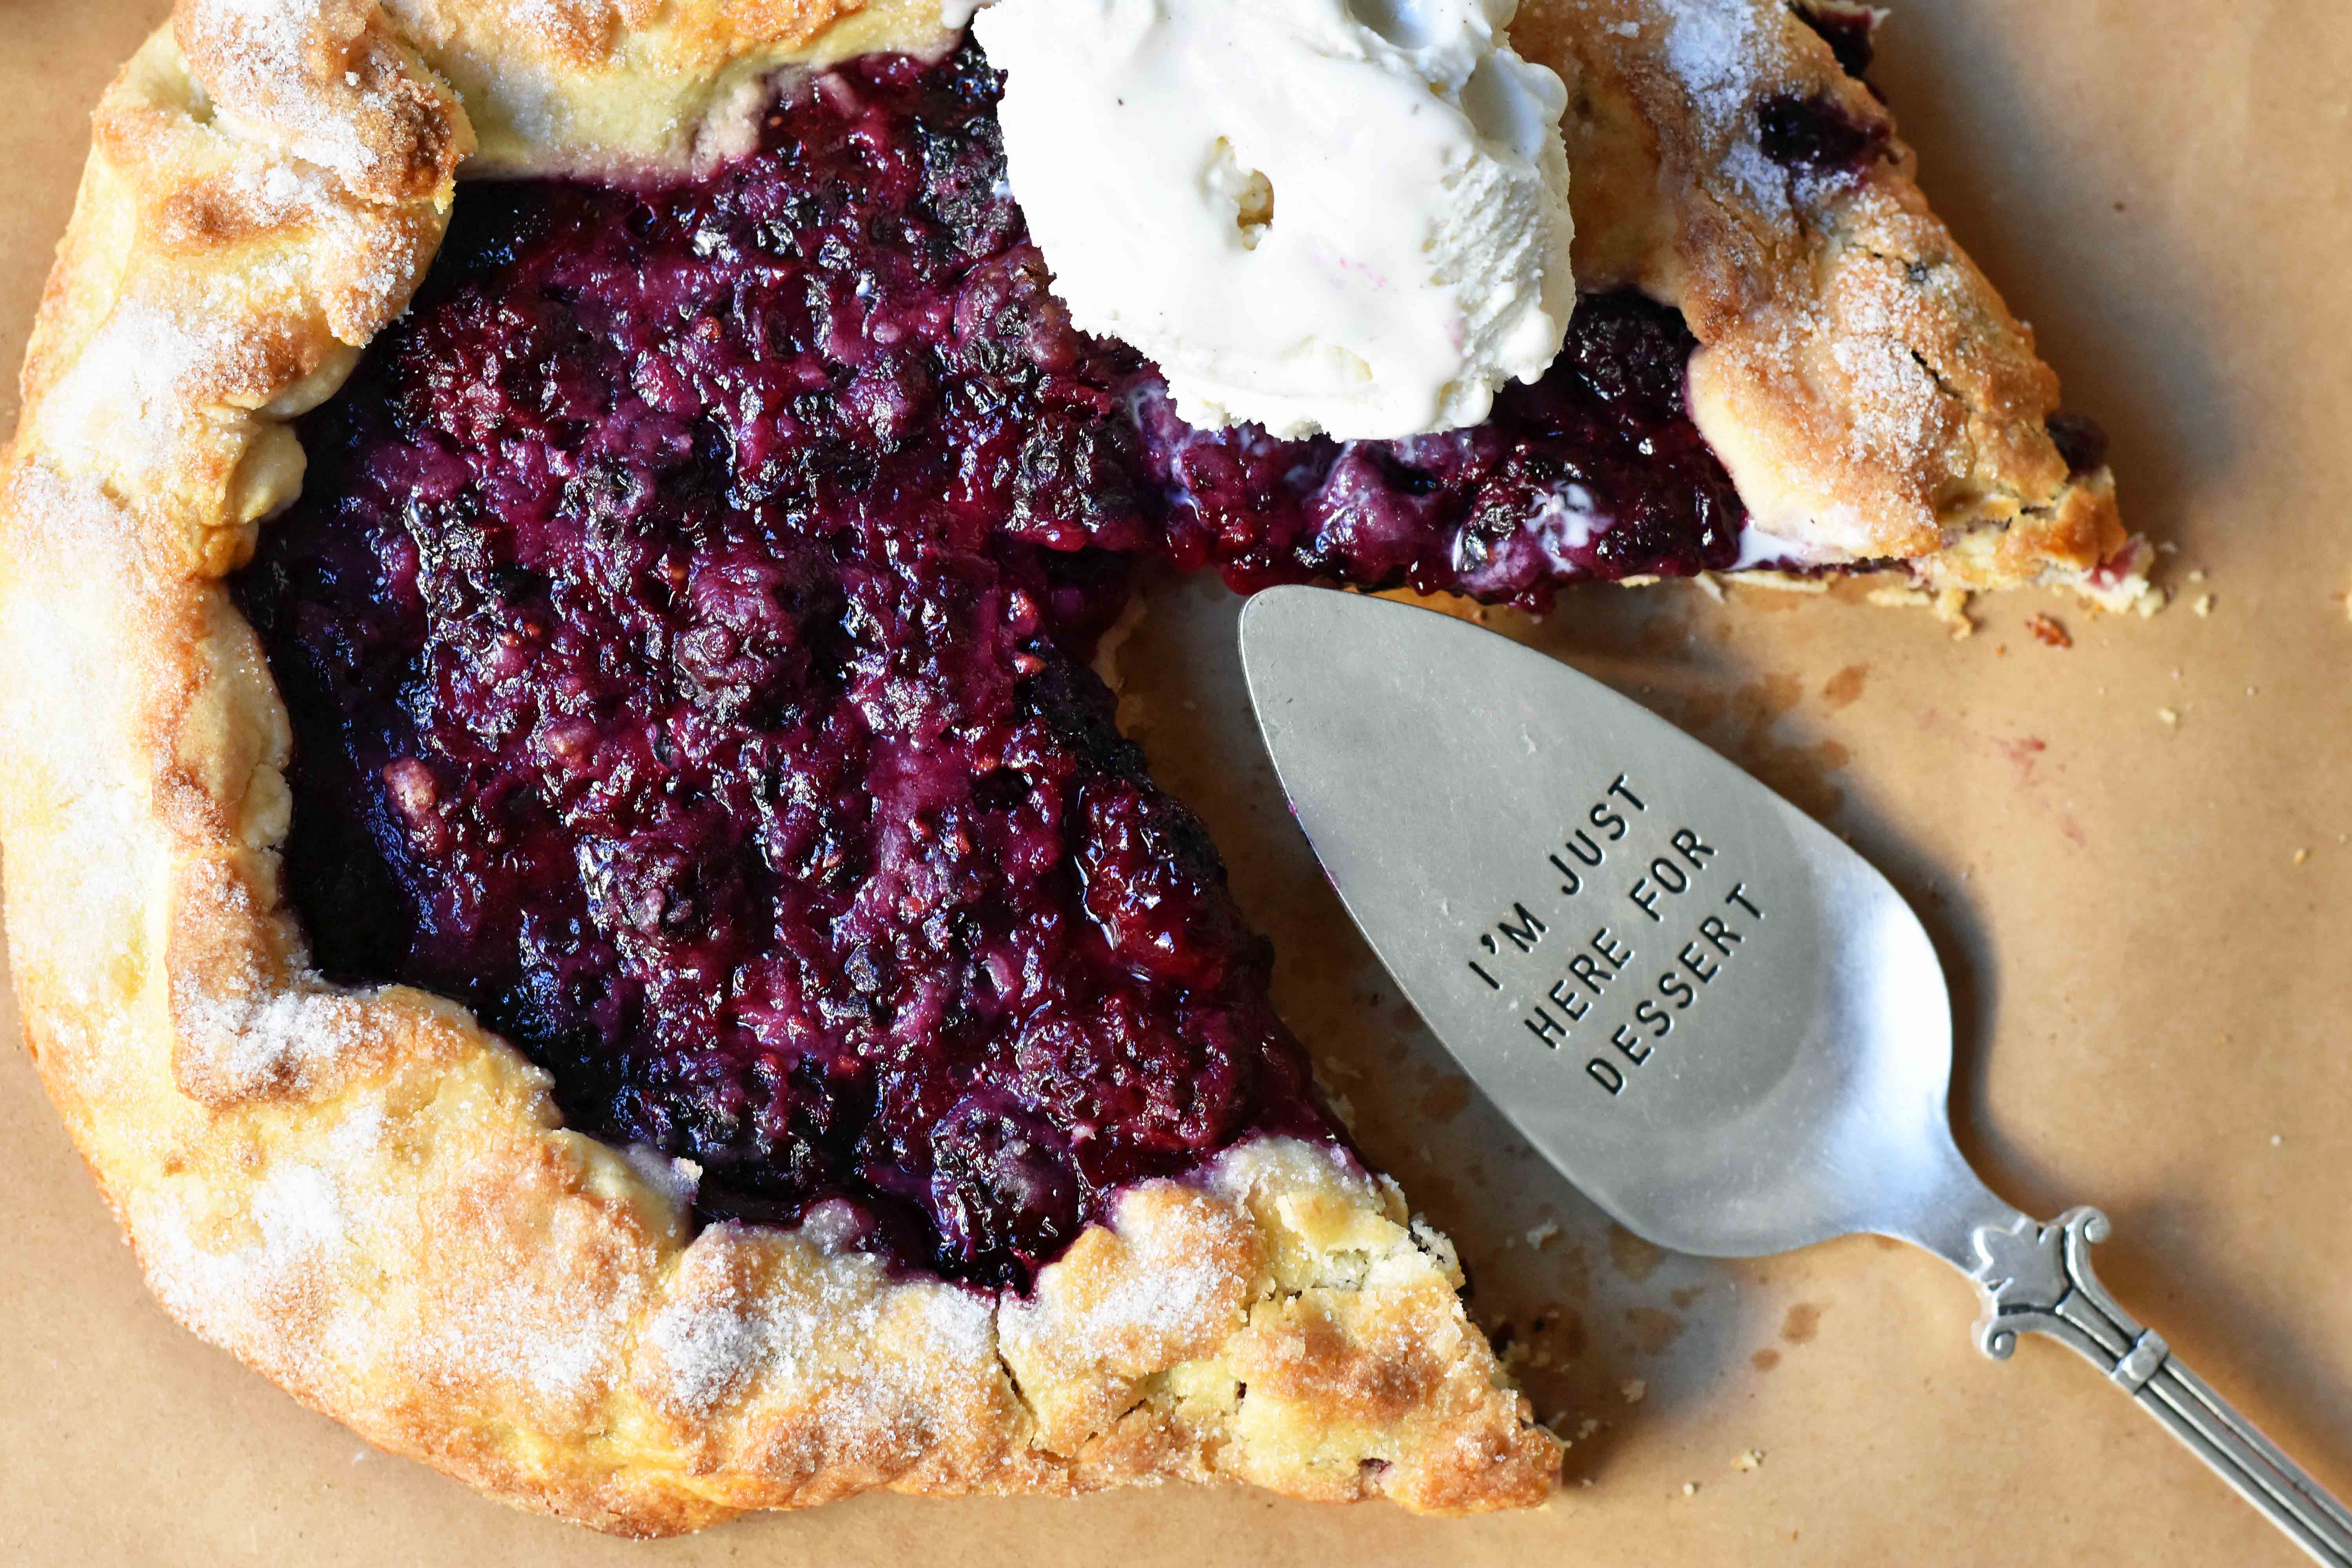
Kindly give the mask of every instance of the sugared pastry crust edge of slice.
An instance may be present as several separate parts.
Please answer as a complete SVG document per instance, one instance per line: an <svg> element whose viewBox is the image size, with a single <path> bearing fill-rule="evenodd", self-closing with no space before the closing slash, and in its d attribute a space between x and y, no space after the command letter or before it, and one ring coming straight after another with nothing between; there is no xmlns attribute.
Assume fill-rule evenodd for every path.
<svg viewBox="0 0 2352 1568"><path fill-rule="evenodd" d="M1775 540L1797 566L1875 565L1932 594L2053 584L2114 609L2154 607L2146 543L2125 533L2102 452L2060 448L2058 379L2037 356L2032 337L1930 210L1915 180L1916 160L1872 89L1845 72L1828 41L1790 6L1764 0L1527 0L1511 32L1517 48L1560 70L1571 88L1568 121L1580 289L1633 285L1679 308L1700 345L1689 369L1692 416L1730 473L1751 516L1751 556L1771 563ZM1824 0L1823 10L1853 15L1861 8Z"/></svg>

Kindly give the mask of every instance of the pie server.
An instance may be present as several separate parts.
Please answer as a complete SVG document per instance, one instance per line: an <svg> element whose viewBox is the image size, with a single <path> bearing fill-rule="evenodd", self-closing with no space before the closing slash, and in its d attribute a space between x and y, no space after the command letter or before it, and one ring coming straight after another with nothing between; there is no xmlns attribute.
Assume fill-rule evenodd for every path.
<svg viewBox="0 0 2352 1568"><path fill-rule="evenodd" d="M1354 920L1426 1024L1528 1141L1615 1220L1657 1246L1697 1256L1764 1256L1856 1231L1909 1240L1951 1263L1980 1289L1979 1347L2005 1359L2022 1332L2043 1331L2074 1347L2321 1563L2352 1566L2352 1515L2120 1307L2091 1271L2088 1251L2108 1230L2104 1215L2083 1206L2040 1225L1991 1193L1958 1152L1947 1117L1952 1037L1946 984L1925 929L1886 879L1845 845L1745 773L1630 700L1554 660L1454 617L1323 588L1282 587L1257 594L1243 610L1240 637L1250 696L1295 816Z"/></svg>

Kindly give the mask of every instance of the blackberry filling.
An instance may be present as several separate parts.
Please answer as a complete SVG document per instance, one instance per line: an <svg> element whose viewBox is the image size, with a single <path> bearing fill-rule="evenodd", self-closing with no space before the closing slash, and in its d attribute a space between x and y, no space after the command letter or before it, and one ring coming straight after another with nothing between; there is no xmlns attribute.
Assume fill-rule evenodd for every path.
<svg viewBox="0 0 2352 1568"><path fill-rule="evenodd" d="M468 187L420 300L301 432L311 461L303 500L270 527L234 593L261 634L297 732L288 888L331 976L414 984L463 1001L549 1070L571 1126L694 1163L700 1220L825 1221L876 1253L955 1279L1023 1286L1132 1181L1181 1172L1253 1131L1336 1140L1299 1047L1267 1005L1268 946L1243 924L1201 824L1150 783L1087 661L1142 557L1219 567L1238 588L1303 578L1460 591L1541 608L1560 580L1728 567L1738 554L1740 503L1682 407L1689 338L1676 313L1629 294L1585 299L1554 370L1504 393L1483 426L1392 443L1276 442L1258 431L1185 428L1148 363L1070 327L1006 188L989 68L971 47L940 63L873 57L800 84L766 116L758 150L702 181L651 191L549 182Z"/></svg>
<svg viewBox="0 0 2352 1568"><path fill-rule="evenodd" d="M1780 95L1759 105L1759 147L1767 158L1785 168L1822 175L1857 173L1887 155L1893 130L1886 121L1858 119L1834 97L1825 93L1810 96Z"/></svg>
<svg viewBox="0 0 2352 1568"><path fill-rule="evenodd" d="M2106 465L2109 438L2101 426L2087 416L2061 412L2051 415L2045 426L2062 458L2067 462L2070 479L2082 479Z"/></svg>
<svg viewBox="0 0 2352 1568"><path fill-rule="evenodd" d="M1790 6L1797 17L1827 43L1842 69L1849 76L1865 82L1874 58L1874 34L1879 18L1878 13L1867 4L1850 4L1843 0L1800 0Z"/></svg>

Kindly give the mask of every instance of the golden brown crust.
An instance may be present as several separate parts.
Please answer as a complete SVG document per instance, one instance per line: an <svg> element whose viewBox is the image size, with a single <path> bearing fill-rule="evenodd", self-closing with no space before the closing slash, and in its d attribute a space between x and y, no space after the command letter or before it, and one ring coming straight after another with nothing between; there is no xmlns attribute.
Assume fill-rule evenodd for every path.
<svg viewBox="0 0 2352 1568"><path fill-rule="evenodd" d="M387 0L384 8L463 95L479 145L469 173L625 170L687 166L731 151L751 123L748 113L771 72L782 63L822 63L882 46L928 52L950 43L939 0Z"/></svg>
<svg viewBox="0 0 2352 1568"><path fill-rule="evenodd" d="M1758 530L1801 562L1895 561L1931 589L2001 587L2042 580L2077 585L2126 547L2107 471L2073 478L2046 429L2059 387L2021 324L1931 212L1914 182L1915 160L1880 104L1783 0L1524 0L1512 37L1522 52L1559 68L1572 89L1569 131L1580 286L1634 285L1679 307L1701 345L1689 371L1692 413L1732 475ZM1765 158L1758 128L1768 104L1823 100L1858 125L1885 128L1887 155L1850 173L1795 173Z"/></svg>
<svg viewBox="0 0 2352 1568"><path fill-rule="evenodd" d="M413 199L444 190L469 141L443 86L394 36L373 0L326 0L312 6L265 6L198 4L178 6L173 18L176 43L192 76L209 98L212 113L299 160L331 171L351 194L375 203Z"/></svg>
<svg viewBox="0 0 2352 1568"><path fill-rule="evenodd" d="M545 1077L455 1005L409 990L339 991L310 972L301 931L278 904L289 731L254 637L221 586L302 478L289 420L334 391L367 339L404 306L443 232L457 172L678 166L724 152L748 95L778 62L940 41L932 0L184 0L106 95L77 207L27 354L22 426L0 472L0 816L14 970L37 1066L166 1305L193 1328L358 1432L515 1501L604 1529L649 1535L868 1489L1069 1492L1144 1479L1243 1479L1306 1498L1382 1496L1437 1512L1535 1503L1549 1493L1559 1458L1462 1312L1452 1252L1381 1183L1328 1150L1269 1140L1234 1149L1195 1181L1140 1186L1018 1300L893 1277L812 1223L793 1232L689 1226L669 1172L562 1128ZM1827 551L1906 555L1939 588L2086 574L2122 543L2105 471L2071 482L2041 426L2056 391L2019 326L1917 199L1906 153L1844 185L1759 183L1748 129L1761 95L1801 89L1877 114L1809 33L1763 0L1529 0L1520 43L1571 76L1580 273L1679 302L1705 345L1692 373L1695 407L1760 518Z"/></svg>

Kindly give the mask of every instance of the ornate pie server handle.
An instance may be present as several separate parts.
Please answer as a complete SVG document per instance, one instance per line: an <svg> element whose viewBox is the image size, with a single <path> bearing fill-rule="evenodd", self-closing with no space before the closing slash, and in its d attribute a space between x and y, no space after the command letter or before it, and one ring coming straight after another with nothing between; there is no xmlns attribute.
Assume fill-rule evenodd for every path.
<svg viewBox="0 0 2352 1568"><path fill-rule="evenodd" d="M1969 1271L1985 1294L1986 1311L1977 1326L1980 1348L1995 1359L2010 1357L2021 1332L2046 1332L2081 1352L2318 1562L2352 1568L2352 1511L2347 1510L2174 1355L2161 1336L2139 1323L2118 1305L2090 1267L2090 1246L2109 1235L2108 1219L2095 1208L2076 1206L2048 1226L2020 1216L2011 1226L1980 1225L1971 1234L1978 1264Z"/></svg>

